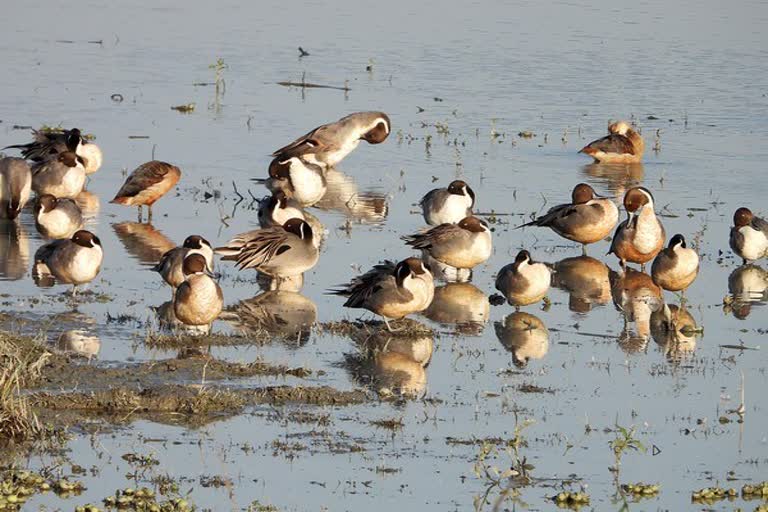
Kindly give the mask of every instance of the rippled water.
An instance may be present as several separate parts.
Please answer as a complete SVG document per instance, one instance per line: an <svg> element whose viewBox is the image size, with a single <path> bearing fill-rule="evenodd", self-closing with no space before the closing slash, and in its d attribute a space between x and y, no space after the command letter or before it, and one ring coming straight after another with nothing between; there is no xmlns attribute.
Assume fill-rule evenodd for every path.
<svg viewBox="0 0 768 512"><path fill-rule="evenodd" d="M478 210L495 218L494 255L476 270L471 284L445 286L425 321L439 330L428 366L413 377L418 388L426 378L425 399L329 409L329 425L283 422L279 411L263 408L195 430L142 422L110 434L76 437L69 445L80 466L99 468L100 476L84 478L89 491L75 502L98 501L108 489L127 484L119 454L129 451L155 452L163 471L196 482L201 475L220 474L232 478L232 490L195 487L191 500L213 509L243 509L255 498L288 510L390 508L392 502L409 509L468 509L486 487L472 470L480 447L450 441L513 436L515 418L532 419L523 453L535 467L536 484L523 489L521 500L535 510L555 507L545 502L571 474L589 489L595 510L615 509L609 427L634 425L648 452L627 454L620 480L661 482L662 493L631 510L685 509L692 490L732 478L763 479L766 456L765 351L733 351L720 345L764 346L766 298L754 285L766 282L766 262L742 269L726 244L733 210L745 204L765 217L768 49L765 33L768 10L763 2L592 4L574 2L501 4L427 2L279 2L160 5L151 2L107 7L97 3L15 6L0 21L0 42L7 72L0 75L0 130L5 145L27 141L26 126L75 125L92 134L105 153L105 165L88 183L91 228L104 243L105 261L90 298L73 309L61 286L42 290L32 282L30 258L41 243L30 212L24 212L19 225L0 224L1 307L30 321L12 328L43 333L53 344L67 329L100 339L96 365L175 356L142 344L159 308L171 293L148 268L162 253L194 232L218 243L257 224L253 201L267 192L250 178L265 176L270 152L317 125L357 110L380 109L390 114L395 132L384 145L360 147L339 166L331 194L311 212L328 230L319 265L306 275L301 295L263 295L252 274L219 264L227 306L243 303L263 322L264 310L295 314L289 322L329 321L360 316L323 292L383 258L400 259L411 254L398 238L423 227L415 204L425 192L460 175L478 194ZM582 180L617 197L636 182L653 190L668 234L683 233L702 253L702 273L687 293L689 314L705 332L673 346L642 322L625 323L611 300L607 266L619 269L605 242L590 247L591 260L567 261L582 254L580 248L543 229L510 230L532 214L569 199L571 187ZM525 247L540 261L582 264L595 279L586 295L551 289L551 307L530 306L519 316L508 306L486 308L495 273ZM214 355L238 361L265 360L324 371L309 381L348 390L363 385L340 364L357 350L353 340L324 333L287 329L282 340L263 346L213 348ZM154 156L178 165L184 174L177 190L156 204L153 225L137 224L135 210L108 203L130 170ZM607 120L632 117L642 129L648 149L644 165L615 168L591 165L577 149L605 132ZM738 406L742 373L746 383L746 422L720 424L717 419ZM300 79L348 87L352 90L282 88L277 81ZM196 84L215 80L210 66L219 56L226 62L224 91ZM273 451L273 440L295 440L306 448L291 456ZM405 423L396 433L369 425L372 420L395 417ZM332 446L342 433L360 452ZM195 112L182 115L169 107L194 102ZM213 329L226 332L243 327L218 320ZM722 304L729 292L740 298L732 308ZM524 394L526 384L553 391ZM584 292L585 283L563 283ZM298 59L298 45L311 53ZM47 497L49 507L65 506Z"/></svg>

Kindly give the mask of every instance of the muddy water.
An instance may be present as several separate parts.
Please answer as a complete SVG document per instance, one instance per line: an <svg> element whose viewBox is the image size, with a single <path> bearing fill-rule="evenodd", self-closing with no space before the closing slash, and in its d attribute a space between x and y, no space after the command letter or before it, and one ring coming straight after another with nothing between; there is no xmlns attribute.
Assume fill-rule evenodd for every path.
<svg viewBox="0 0 768 512"><path fill-rule="evenodd" d="M280 2L118 6L106 8L97 3L51 6L18 5L1 21L0 44L7 72L0 76L1 131L6 144L25 142L29 133L13 126L76 125L93 134L105 153L105 165L89 182L90 227L104 241L104 270L76 308L62 295L65 287L37 288L31 277L29 259L42 242L27 211L18 226L0 225L2 311L15 314L12 328L44 336L54 345L64 331L81 330L96 364L110 365L175 356L143 344L147 331L157 329L155 311L171 294L148 268L160 253L195 232L219 243L257 224L252 199L266 192L250 178L264 177L270 151L313 127L355 110L382 109L391 115L395 132L383 146L362 146L339 166L334 192L313 212L328 231L319 266L306 275L301 297L270 297L269 308L301 312L286 323L358 318L323 291L383 258L400 259L410 254L398 237L423 227L414 205L427 190L459 176L472 183L481 213L495 212L494 257L475 270L472 286L443 290L444 312L436 308L425 322L438 330L427 369L413 369L412 386L424 399L308 411L328 416L327 420L300 424L286 419L287 409L260 408L192 430L141 421L107 434L74 437L69 456L81 466L97 468L97 476L84 477L88 492L67 502L41 497L36 502L65 509L104 497L109 489L128 485L122 452L153 453L162 463L157 472L181 478L194 503L217 510L246 508L254 499L290 510L385 509L393 502L408 509L468 509L489 483L472 471L480 446L462 443L477 438L512 438L516 421L535 420L523 433L534 484L521 489L519 508L552 509L546 498L562 488L586 489L596 510L618 508L610 447L614 425L634 426L649 451L625 455L619 481L661 483L662 493L630 510L699 508L688 504L692 489L765 477L767 412L760 392L765 386L765 269L741 269L726 244L733 209L744 204L765 216L766 90L766 7L758 2L673 7L656 1L621 7L608 2L500 5L413 2L320 4ZM594 261L589 267L598 277L586 297L553 288L550 308L530 307L514 318L508 306L485 308L495 272L524 247L537 259L553 263L580 255L580 249L544 230L510 230L530 216L564 200L580 180L616 196L637 182L653 190L668 234L683 233L702 253L702 273L687 293L689 314L705 332L672 345L641 322L625 322L606 289L607 269ZM324 371L302 382L351 389L363 385L342 363L359 350L350 338L295 328L270 344L212 348L213 355L238 362L256 359ZM130 169L153 157L179 164L184 174L177 191L157 203L152 226L135 224L136 211L108 203ZM614 168L590 165L577 149L604 133L607 119L633 116L649 147L644 166ZM252 274L219 265L228 307L262 294ZM284 88L274 82L302 78L310 82L349 87L350 91ZM742 373L746 383L745 423L717 421L739 405ZM203 475L224 475L232 485L218 490L197 485ZM208 67L220 56L227 64L219 94L211 84L215 73ZM604 242L590 247L590 255L617 270ZM395 432L370 425L371 420L402 418L403 426ZM724 296L745 290L749 299L724 308ZM169 107L194 102L195 112L182 115ZM213 328L221 333L243 328L220 320ZM233 380L238 387L272 382L276 379ZM492 463L505 470L510 461L504 453ZM449 308L457 297L472 307ZM721 348L741 343L758 351ZM491 488L487 508L499 497ZM311 53L299 60L299 44ZM522 322L536 329L514 330Z"/></svg>

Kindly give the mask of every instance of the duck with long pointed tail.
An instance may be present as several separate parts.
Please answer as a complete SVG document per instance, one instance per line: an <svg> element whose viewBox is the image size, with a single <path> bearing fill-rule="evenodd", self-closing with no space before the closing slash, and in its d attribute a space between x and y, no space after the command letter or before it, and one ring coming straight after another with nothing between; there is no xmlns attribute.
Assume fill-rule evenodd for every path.
<svg viewBox="0 0 768 512"><path fill-rule="evenodd" d="M389 118L384 112L359 112L351 114L334 122L322 125L318 127L287 145L275 151L272 155L279 161L284 161L296 157L307 163L317 165L325 169L336 165L357 147L360 141L364 140L371 144L378 144L384 142L388 137L391 131L391 123Z"/></svg>
<svg viewBox="0 0 768 512"><path fill-rule="evenodd" d="M586 253L586 245L594 243L606 238L615 227L618 220L618 209L612 199L598 196L590 185L582 183L575 186L572 192L572 202L552 207L546 214L516 228L531 226L548 227L564 238L581 243L583 247L583 252Z"/></svg>
<svg viewBox="0 0 768 512"><path fill-rule="evenodd" d="M354 278L351 282L336 289L330 290L330 293L347 297L344 307L366 309L382 317L388 330L394 332L388 320L399 320L410 314L424 311L430 304L434 296L434 277L419 258L408 258L396 264L391 261L385 261L364 274Z"/></svg>

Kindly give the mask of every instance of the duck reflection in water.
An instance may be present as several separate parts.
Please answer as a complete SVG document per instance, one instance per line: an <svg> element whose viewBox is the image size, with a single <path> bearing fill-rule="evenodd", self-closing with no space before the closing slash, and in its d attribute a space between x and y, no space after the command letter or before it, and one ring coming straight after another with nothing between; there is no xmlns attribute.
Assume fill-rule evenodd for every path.
<svg viewBox="0 0 768 512"><path fill-rule="evenodd" d="M226 318L235 328L244 332L262 333L266 331L274 337L296 342L301 347L309 341L311 330L317 319L317 307L313 301L301 294L293 291L274 290L262 293L254 297L240 302L227 310L228 314Z"/></svg>
<svg viewBox="0 0 768 512"><path fill-rule="evenodd" d="M611 299L611 286L609 276L609 267L597 259L587 256L566 258L554 264L554 270L552 278L552 283L554 287L561 289L569 294L569 309L574 312L581 313L587 313L595 307L607 304Z"/></svg>
<svg viewBox="0 0 768 512"><path fill-rule="evenodd" d="M724 310L727 314L732 312L735 317L742 320L746 319L750 315L753 305L763 306L768 300L768 272L759 265L751 264L747 264L739 267L730 274L728 280L728 285L729 295L724 306Z"/></svg>
<svg viewBox="0 0 768 512"><path fill-rule="evenodd" d="M384 193L373 191L360 191L353 177L331 166L326 172L327 190L323 197L313 206L323 210L332 210L342 213L351 221L367 224L379 224L385 221L388 214L388 196Z"/></svg>
<svg viewBox="0 0 768 512"><path fill-rule="evenodd" d="M367 331L362 330L349 335L357 345L356 353L345 355L345 366L352 375L354 380L363 385L372 387L382 398L393 397L412 399L423 397L427 389L427 375L426 370L432 357L434 348L433 335L428 331L417 331L412 334L393 334L383 331L377 331L372 335Z"/></svg>
<svg viewBox="0 0 768 512"><path fill-rule="evenodd" d="M0 219L0 280L18 280L26 277L30 259L29 244L29 237L25 227L20 223L14 220Z"/></svg>
<svg viewBox="0 0 768 512"><path fill-rule="evenodd" d="M501 343L512 355L515 366L519 368L525 368L531 359L539 360L544 358L548 352L549 346L549 331L541 319L534 315L524 312L517 311L506 316L503 320L494 323L496 335Z"/></svg>
<svg viewBox="0 0 768 512"><path fill-rule="evenodd" d="M440 324L457 326L457 331L466 334L477 335L481 334L489 318L490 304L488 296L473 284L469 283L450 283L445 285L435 288L433 300L430 305L422 314L427 318Z"/></svg>
<svg viewBox="0 0 768 512"><path fill-rule="evenodd" d="M167 237L150 223L129 222L113 223L112 226L113 230L130 255L144 265L155 265L167 251L175 248L176 244Z"/></svg>
<svg viewBox="0 0 768 512"><path fill-rule="evenodd" d="M57 340L56 344L58 349L67 353L72 353L90 359L94 358L98 355L101 345L101 341L99 337L84 330L78 329L73 329L61 333Z"/></svg>
<svg viewBox="0 0 768 512"><path fill-rule="evenodd" d="M642 163L630 164L606 164L592 163L582 167L581 172L590 182L602 185L613 193L616 197L622 197L628 189L642 184L644 176L644 168Z"/></svg>
<svg viewBox="0 0 768 512"><path fill-rule="evenodd" d="M683 306L671 305L665 305L651 315L651 333L655 342L659 345L667 359L671 362L680 360L693 353L697 343L697 337L701 332L691 314Z"/></svg>
<svg viewBox="0 0 768 512"><path fill-rule="evenodd" d="M626 353L635 353L644 351L651 334L650 328L651 316L654 312L659 311L664 305L661 289L656 285L648 274L630 269L624 271L610 272L611 290L614 304L618 311L623 312L624 326L618 340L621 347ZM629 323L634 323L634 332L630 328Z"/></svg>

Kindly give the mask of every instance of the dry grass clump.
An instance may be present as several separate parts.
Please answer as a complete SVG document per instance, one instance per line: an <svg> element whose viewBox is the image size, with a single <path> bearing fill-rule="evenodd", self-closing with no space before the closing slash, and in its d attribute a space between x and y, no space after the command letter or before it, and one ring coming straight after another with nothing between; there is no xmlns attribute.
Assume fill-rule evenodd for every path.
<svg viewBox="0 0 768 512"><path fill-rule="evenodd" d="M22 389L39 377L43 368L50 354L31 339L16 336L0 331L0 440L5 439L24 440L34 438L42 433L43 429L37 417L31 408L27 397L22 394Z"/></svg>

